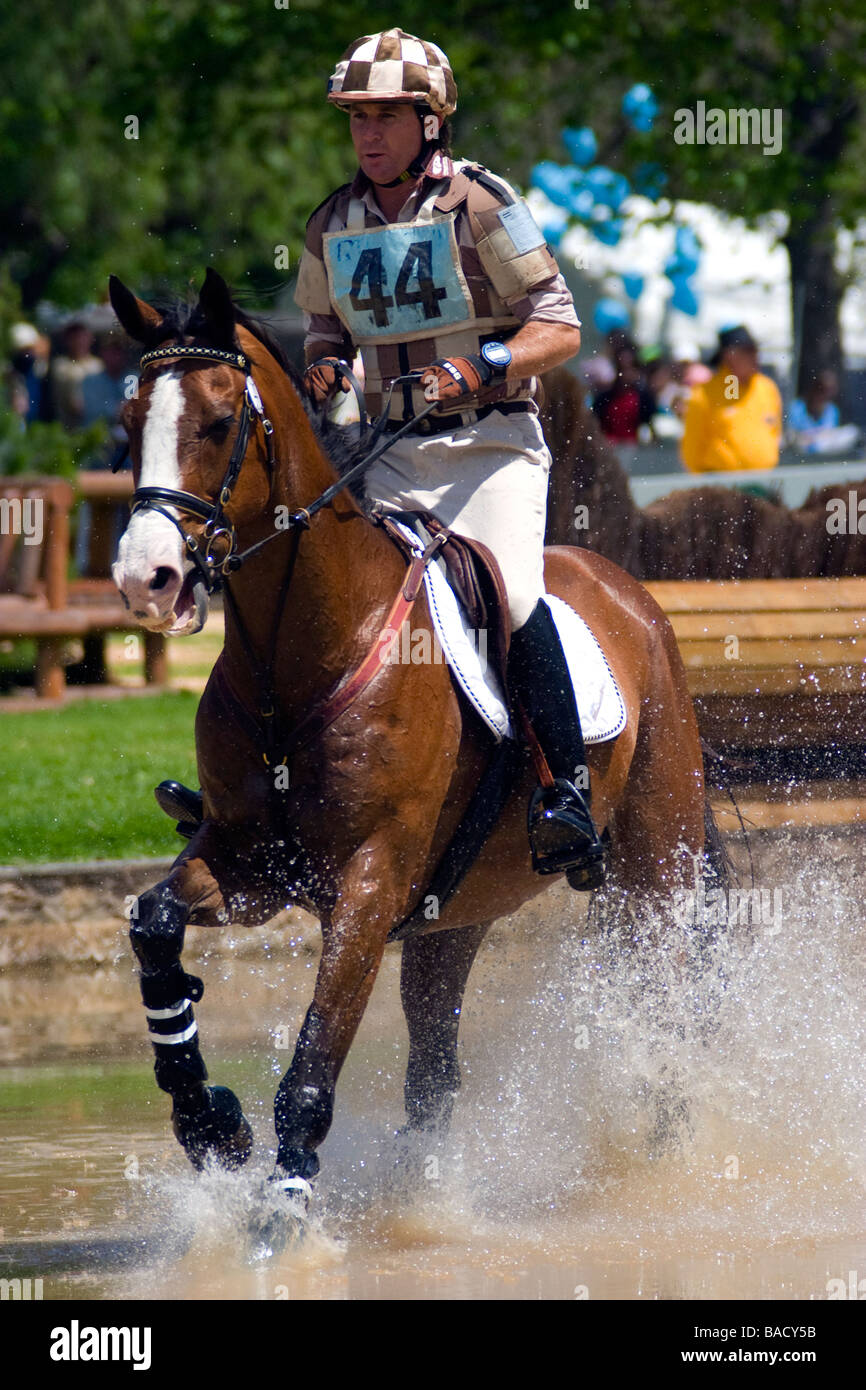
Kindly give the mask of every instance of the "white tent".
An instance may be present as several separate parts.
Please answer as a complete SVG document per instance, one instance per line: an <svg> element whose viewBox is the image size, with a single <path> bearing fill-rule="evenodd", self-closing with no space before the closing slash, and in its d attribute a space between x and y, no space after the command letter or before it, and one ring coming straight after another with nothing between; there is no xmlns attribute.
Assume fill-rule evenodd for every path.
<svg viewBox="0 0 866 1390"><path fill-rule="evenodd" d="M564 233L556 254L566 271L573 269L592 283L593 299L609 295L618 299L632 311L636 337L643 345L662 343L677 357L693 356L715 345L720 328L743 322L761 345L763 359L773 364L784 379L790 368L792 333L788 256L780 240L788 224L785 213L770 213L755 230L707 204L654 202L636 195L626 200L619 213L625 225L619 245L607 247L581 225ZM839 265L856 276L842 303L842 324L845 355L852 366L866 365L866 277L861 235L839 234ZM691 282L699 303L699 313L693 317L668 306L672 285L664 274L664 265L674 253L675 224L692 227L703 247L701 262ZM554 224L564 215L536 188L527 195L539 225ZM620 277L624 273L644 276L644 291L634 304L626 297Z"/></svg>

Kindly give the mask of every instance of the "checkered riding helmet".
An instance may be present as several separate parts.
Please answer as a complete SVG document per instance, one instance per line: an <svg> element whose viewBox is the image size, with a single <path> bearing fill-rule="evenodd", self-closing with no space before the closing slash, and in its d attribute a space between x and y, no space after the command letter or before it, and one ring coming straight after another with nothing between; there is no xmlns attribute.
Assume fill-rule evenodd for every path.
<svg viewBox="0 0 866 1390"><path fill-rule="evenodd" d="M457 90L448 58L437 46L395 28L355 40L344 53L328 83L328 100L346 108L356 102L408 101L428 106L434 114L446 118L456 110Z"/></svg>

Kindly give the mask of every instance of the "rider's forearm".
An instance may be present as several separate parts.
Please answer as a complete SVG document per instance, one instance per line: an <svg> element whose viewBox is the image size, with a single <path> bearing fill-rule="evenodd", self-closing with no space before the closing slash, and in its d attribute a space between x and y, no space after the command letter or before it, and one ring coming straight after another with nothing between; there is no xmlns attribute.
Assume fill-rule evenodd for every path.
<svg viewBox="0 0 866 1390"><path fill-rule="evenodd" d="M507 380L518 380L539 375L565 362L579 351L581 340L580 329L567 324L537 321L526 323L512 336L507 339L507 344L512 354L512 360L507 371Z"/></svg>

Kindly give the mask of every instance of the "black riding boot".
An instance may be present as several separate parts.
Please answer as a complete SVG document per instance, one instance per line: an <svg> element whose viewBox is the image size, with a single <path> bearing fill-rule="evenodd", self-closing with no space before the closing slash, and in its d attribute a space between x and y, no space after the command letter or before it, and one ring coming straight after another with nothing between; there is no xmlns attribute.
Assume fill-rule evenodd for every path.
<svg viewBox="0 0 866 1390"><path fill-rule="evenodd" d="M585 750L570 674L553 617L545 601L539 600L528 621L512 635L508 664L508 677L511 694L520 700L528 716L554 778L553 788L538 787L529 804L528 827L534 869L540 873L566 872L570 886L581 891L600 887L605 875L605 845L599 837L590 814L590 795ZM585 793L575 785L575 780L587 782Z"/></svg>
<svg viewBox="0 0 866 1390"><path fill-rule="evenodd" d="M203 802L202 793L194 791L175 781L168 780L161 783L154 789L154 795L161 810L177 823L176 828L179 834L188 839L192 837L198 829L203 819Z"/></svg>

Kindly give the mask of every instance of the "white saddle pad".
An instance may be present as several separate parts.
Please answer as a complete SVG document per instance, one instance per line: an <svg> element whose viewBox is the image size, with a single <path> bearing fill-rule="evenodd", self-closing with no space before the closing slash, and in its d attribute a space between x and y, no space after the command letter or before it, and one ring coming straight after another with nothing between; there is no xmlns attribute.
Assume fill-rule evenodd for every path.
<svg viewBox="0 0 866 1390"><path fill-rule="evenodd" d="M511 721L497 672L487 660L486 632L477 633L469 627L467 618L448 582L443 560L437 559L427 567L424 580L431 615L444 658L463 692L499 741L512 735ZM551 609L566 657L573 684L584 740L588 744L602 743L619 735L626 726L627 716L624 701L598 641L587 625L568 604L556 596L545 594L545 600ZM396 524L418 552L423 548L416 534L401 522ZM411 660L415 654L404 642L400 659Z"/></svg>

